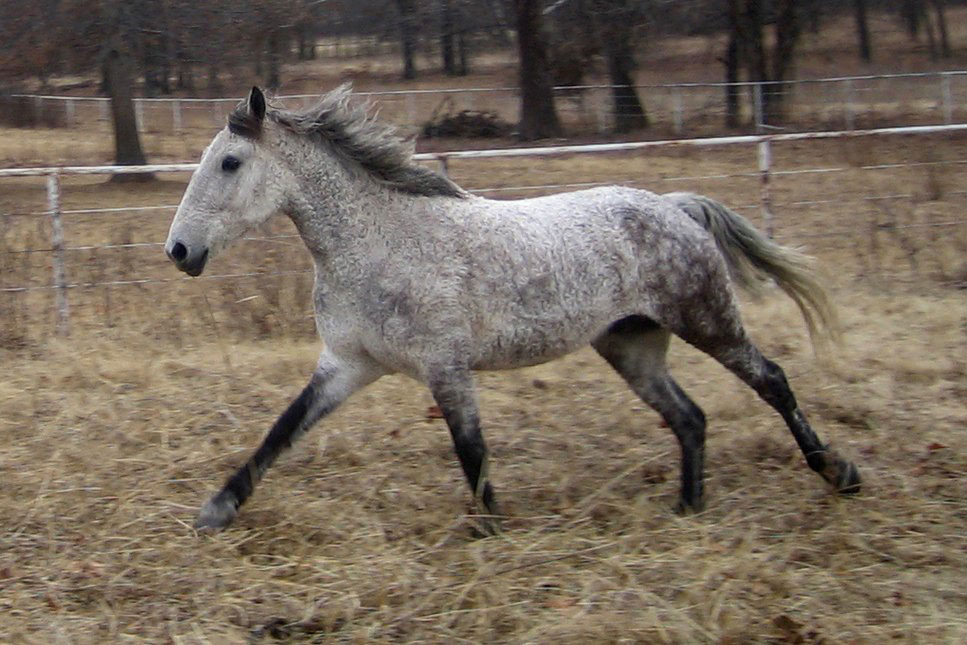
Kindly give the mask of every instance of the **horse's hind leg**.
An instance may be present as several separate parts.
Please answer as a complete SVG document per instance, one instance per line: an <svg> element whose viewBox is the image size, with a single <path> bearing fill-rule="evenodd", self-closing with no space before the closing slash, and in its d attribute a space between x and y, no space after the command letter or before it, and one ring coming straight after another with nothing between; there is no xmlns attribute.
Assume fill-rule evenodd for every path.
<svg viewBox="0 0 967 645"><path fill-rule="evenodd" d="M798 405L794 394L780 366L764 357L755 345L745 339L730 346L719 346L709 349L703 348L750 386L783 417L811 469L818 473L841 494L857 493L860 489L860 477L856 466L822 443Z"/></svg>
<svg viewBox="0 0 967 645"><path fill-rule="evenodd" d="M640 316L631 316L617 322L593 342L593 346L624 379L638 396L660 414L675 434L681 447L681 479L680 510L701 510L703 506L703 466L706 421L703 412L682 390L666 370L665 360L670 334L648 318Z"/></svg>
<svg viewBox="0 0 967 645"><path fill-rule="evenodd" d="M751 387L782 416L811 468L842 493L858 492L860 485L858 470L853 463L842 458L822 443L799 408L794 395L781 368L764 357L755 345L750 342L741 323L739 314L727 285L720 285L710 282L711 287L701 300L704 306L697 305L699 298L691 301L692 306L679 309L680 317L672 323L672 330L683 339L716 359Z"/></svg>

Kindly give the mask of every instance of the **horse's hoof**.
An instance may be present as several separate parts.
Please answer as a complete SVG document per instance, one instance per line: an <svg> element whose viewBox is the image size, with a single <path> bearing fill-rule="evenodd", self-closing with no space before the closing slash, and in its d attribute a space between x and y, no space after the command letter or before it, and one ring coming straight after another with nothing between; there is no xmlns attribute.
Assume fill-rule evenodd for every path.
<svg viewBox="0 0 967 645"><path fill-rule="evenodd" d="M497 536L502 533L502 529L500 521L498 517L491 515L486 515L482 516L478 516L478 521L476 524L476 531L481 538Z"/></svg>
<svg viewBox="0 0 967 645"><path fill-rule="evenodd" d="M854 463L850 461L843 460L838 463L839 469L839 473L835 485L837 493L844 495L849 495L859 493L861 489L861 480L858 469Z"/></svg>
<svg viewBox="0 0 967 645"><path fill-rule="evenodd" d="M194 529L201 533L215 533L221 531L231 524L237 514L237 509L234 503L230 500L220 499L220 496L215 496L203 506L194 524Z"/></svg>
<svg viewBox="0 0 967 645"><path fill-rule="evenodd" d="M845 495L859 493L861 486L861 480L858 469L854 463L841 457L833 450L827 447L823 450L814 452L807 456L807 460L811 468L822 476L825 481L832 486L837 493Z"/></svg>
<svg viewBox="0 0 967 645"><path fill-rule="evenodd" d="M680 498L675 509L678 514L684 516L695 515L701 513L704 509L704 499L697 499L690 502Z"/></svg>

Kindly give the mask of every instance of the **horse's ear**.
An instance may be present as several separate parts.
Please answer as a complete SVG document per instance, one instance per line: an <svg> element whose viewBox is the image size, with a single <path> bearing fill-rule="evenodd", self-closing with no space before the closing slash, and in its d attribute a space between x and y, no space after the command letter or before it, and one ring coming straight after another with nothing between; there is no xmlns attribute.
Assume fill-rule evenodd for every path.
<svg viewBox="0 0 967 645"><path fill-rule="evenodd" d="M248 99L248 108L250 113L257 121L261 121L264 119L266 111L266 104L264 95L260 89L256 86L253 86Z"/></svg>

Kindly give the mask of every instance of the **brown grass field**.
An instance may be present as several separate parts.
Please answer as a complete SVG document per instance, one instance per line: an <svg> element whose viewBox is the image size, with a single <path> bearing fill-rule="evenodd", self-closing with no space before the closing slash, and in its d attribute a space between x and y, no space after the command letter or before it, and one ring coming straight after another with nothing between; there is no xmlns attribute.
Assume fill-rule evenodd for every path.
<svg viewBox="0 0 967 645"><path fill-rule="evenodd" d="M843 344L815 355L794 306L777 293L743 303L746 325L765 353L785 367L799 400L820 434L858 462L866 488L856 498L838 499L809 471L780 418L719 365L677 340L671 349L672 370L709 417L707 511L690 517L677 516L678 447L671 433L590 350L528 370L480 374L479 394L497 490L508 516L502 536L477 538L468 494L443 421L428 417L429 393L404 377L388 377L355 396L277 463L229 531L202 537L190 528L198 507L242 461L309 375L320 347L312 329L306 256L287 221L275 221L214 262L210 276L258 271L279 276L186 280L167 263L160 248L172 209L92 213L77 210L177 204L187 176L168 176L143 185L113 184L101 178L63 179L69 282L149 281L70 289L71 335L56 336L51 290L0 293L0 643L512 642L517 643L960 643L967 642L967 226L964 219L964 138L934 135L777 145L773 197L777 238L817 257L843 321ZM754 149L722 148L556 158L461 161L450 166L454 179L471 189L619 181L664 192L689 188L725 200L760 224ZM49 285L51 255L42 181L23 179L0 182L0 288ZM0 165L95 163L110 159L110 140L57 130L5 131L0 139ZM154 134L153 160L196 158L212 131L183 138ZM509 198L553 189L489 193Z"/></svg>

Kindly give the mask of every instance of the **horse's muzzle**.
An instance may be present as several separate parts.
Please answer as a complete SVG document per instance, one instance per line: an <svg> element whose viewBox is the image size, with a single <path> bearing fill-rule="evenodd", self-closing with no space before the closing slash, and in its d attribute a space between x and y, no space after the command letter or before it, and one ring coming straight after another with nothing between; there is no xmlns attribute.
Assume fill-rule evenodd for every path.
<svg viewBox="0 0 967 645"><path fill-rule="evenodd" d="M194 277L200 275L203 271L207 261L209 253L208 248L200 249L191 249L177 240L169 247L165 249L167 256L173 261L177 268Z"/></svg>

